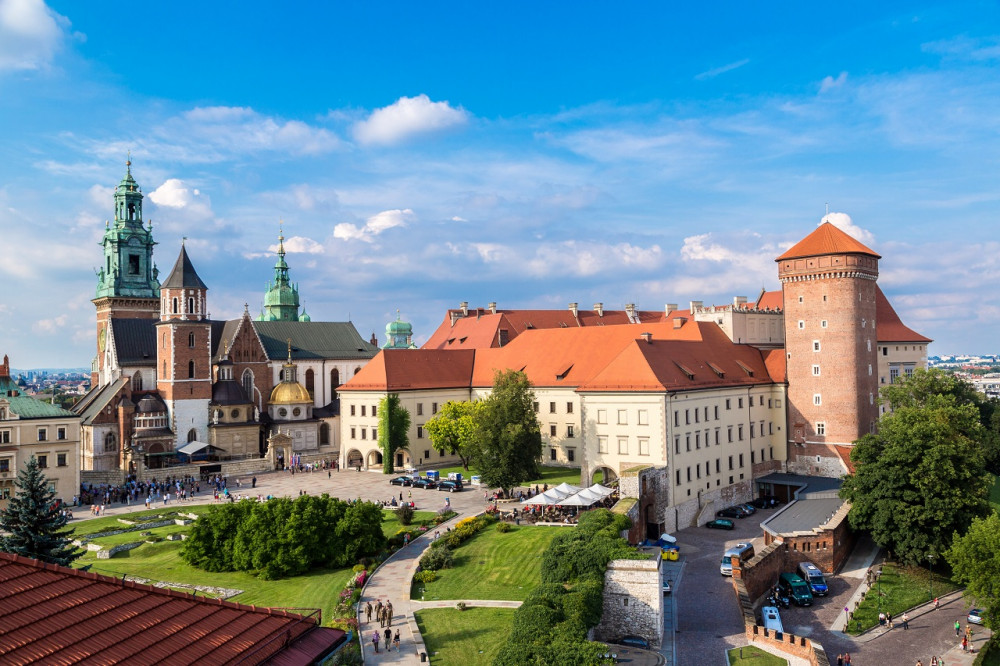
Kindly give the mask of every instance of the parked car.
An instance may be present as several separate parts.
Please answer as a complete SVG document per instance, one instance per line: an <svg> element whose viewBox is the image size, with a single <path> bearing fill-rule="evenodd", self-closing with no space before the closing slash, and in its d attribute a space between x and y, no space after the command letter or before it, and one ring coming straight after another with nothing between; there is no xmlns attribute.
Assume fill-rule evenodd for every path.
<svg viewBox="0 0 1000 666"><path fill-rule="evenodd" d="M739 557L740 562L745 562L754 557L755 553L753 544L749 542L741 542L726 550L723 555L720 564L720 573L725 576L732 576L732 557Z"/></svg>
<svg viewBox="0 0 1000 666"><path fill-rule="evenodd" d="M614 643L631 647L649 650L649 642L644 638L637 636L626 636L614 642Z"/></svg>
<svg viewBox="0 0 1000 666"><path fill-rule="evenodd" d="M766 606L761 609L763 626L767 629L774 632L783 633L783 627L778 608L773 606Z"/></svg>
<svg viewBox="0 0 1000 666"><path fill-rule="evenodd" d="M752 501L752 504L756 507L761 509L766 508L770 508L784 503L778 499L778 498L772 495L762 495Z"/></svg>
<svg viewBox="0 0 1000 666"><path fill-rule="evenodd" d="M780 592L790 597L793 603L799 606L811 606L813 602L813 595L808 584L802 578L796 574L788 573L782 573L779 578L778 583L778 588Z"/></svg>
<svg viewBox="0 0 1000 666"><path fill-rule="evenodd" d="M744 503L737 506L745 511L750 515L752 515L756 512L756 508L754 507L752 503Z"/></svg>
<svg viewBox="0 0 1000 666"><path fill-rule="evenodd" d="M429 489L433 489L437 487L437 483L433 479L423 478L417 478L412 481L412 487L417 488Z"/></svg>
<svg viewBox="0 0 1000 666"><path fill-rule="evenodd" d="M981 609L975 608L970 610L968 614L967 619L969 623L978 624L983 624L982 613Z"/></svg>
<svg viewBox="0 0 1000 666"><path fill-rule="evenodd" d="M401 476L392 479L388 482L392 485L407 486L411 486L413 479L408 476Z"/></svg>
<svg viewBox="0 0 1000 666"><path fill-rule="evenodd" d="M438 491L446 490L450 492L461 492L464 488L462 482L457 480L441 480L438 485Z"/></svg>
<svg viewBox="0 0 1000 666"><path fill-rule="evenodd" d="M817 566L810 562L803 562L799 564L798 571L799 575L808 583L812 592L816 596L826 596L829 592L828 585L822 572Z"/></svg>
<svg viewBox="0 0 1000 666"><path fill-rule="evenodd" d="M742 519L744 516L744 512L740 510L735 507L728 507L723 509L716 512L716 516L719 518L737 518Z"/></svg>
<svg viewBox="0 0 1000 666"><path fill-rule="evenodd" d="M705 526L709 528L732 530L734 529L734 524L732 520L726 519L718 519L707 522Z"/></svg>
<svg viewBox="0 0 1000 666"><path fill-rule="evenodd" d="M671 594L672 590L672 580L664 578L662 584L663 594L668 595L666 594Z"/></svg>

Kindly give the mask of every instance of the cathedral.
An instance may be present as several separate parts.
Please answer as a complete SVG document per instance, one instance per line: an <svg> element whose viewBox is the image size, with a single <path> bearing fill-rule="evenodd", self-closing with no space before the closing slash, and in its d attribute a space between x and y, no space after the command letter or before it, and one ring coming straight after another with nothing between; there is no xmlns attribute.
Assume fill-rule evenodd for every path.
<svg viewBox="0 0 1000 666"><path fill-rule="evenodd" d="M339 386L356 374L379 351L374 339L365 341L351 322L314 322L300 305L298 287L291 280L281 233L273 279L268 282L260 315L252 317L246 304L241 317L229 321L209 319L208 287L201 278L183 242L171 271L162 282L154 258L153 224L143 222L141 189L133 177L129 161L126 174L114 191L114 222L107 222L95 296L97 353L92 365L92 389L72 409L81 419L81 470L108 473L107 477L198 461L211 473L225 465L243 464L242 470L274 468L295 459L303 460L335 459L339 446Z"/></svg>

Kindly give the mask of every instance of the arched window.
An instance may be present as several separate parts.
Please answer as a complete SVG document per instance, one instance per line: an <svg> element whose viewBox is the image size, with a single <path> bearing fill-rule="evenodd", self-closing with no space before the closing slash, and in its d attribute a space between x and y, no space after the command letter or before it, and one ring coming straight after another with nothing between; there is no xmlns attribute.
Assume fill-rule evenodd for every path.
<svg viewBox="0 0 1000 666"><path fill-rule="evenodd" d="M252 402L254 401L254 376L251 370L245 369L242 375L241 380L243 390L247 398Z"/></svg>
<svg viewBox="0 0 1000 666"><path fill-rule="evenodd" d="M109 432L105 435L104 442L104 452L112 452L117 450L117 442L115 434L113 432Z"/></svg>
<svg viewBox="0 0 1000 666"><path fill-rule="evenodd" d="M188 343L190 348L194 348L195 346L195 333L191 332L188 337Z"/></svg>
<svg viewBox="0 0 1000 666"><path fill-rule="evenodd" d="M188 362L188 378L195 378L195 363L193 360Z"/></svg>
<svg viewBox="0 0 1000 666"><path fill-rule="evenodd" d="M187 435L187 442L189 443L195 441L197 438L197 430L195 429L190 429Z"/></svg>
<svg viewBox="0 0 1000 666"><path fill-rule="evenodd" d="M143 391L143 385L142 376L140 372L136 372L132 378L132 385L133 391Z"/></svg>
<svg viewBox="0 0 1000 666"><path fill-rule="evenodd" d="M195 308L194 304L195 302L193 297L189 297L188 300L188 308L187 312L189 313L193 313L195 312Z"/></svg>
<svg viewBox="0 0 1000 666"><path fill-rule="evenodd" d="M336 398L337 393L337 389L340 385L340 379L339 370L335 368L336 369L331 370L330 380L331 384L331 389L330 393L331 397L331 400Z"/></svg>
<svg viewBox="0 0 1000 666"><path fill-rule="evenodd" d="M178 300L175 296L172 300L172 313L177 315L178 311Z"/></svg>
<svg viewBox="0 0 1000 666"><path fill-rule="evenodd" d="M6 408L0 408L0 420L5 420L7 419L7 415Z"/></svg>
<svg viewBox="0 0 1000 666"><path fill-rule="evenodd" d="M326 422L322 422L320 429L320 444L325 445L329 444L330 434L330 427Z"/></svg>
<svg viewBox="0 0 1000 666"><path fill-rule="evenodd" d="M311 369L307 369L305 375L305 386L311 397L315 396L314 395L314 371Z"/></svg>
<svg viewBox="0 0 1000 666"><path fill-rule="evenodd" d="M167 346L167 335L165 331L162 335L162 347L165 349Z"/></svg>

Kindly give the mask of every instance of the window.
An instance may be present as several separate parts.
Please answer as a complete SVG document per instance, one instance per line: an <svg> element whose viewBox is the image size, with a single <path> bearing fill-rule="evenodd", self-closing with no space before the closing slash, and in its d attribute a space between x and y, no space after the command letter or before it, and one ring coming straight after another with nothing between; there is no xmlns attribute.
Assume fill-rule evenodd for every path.
<svg viewBox="0 0 1000 666"><path fill-rule="evenodd" d="M690 452L691 450L691 437L689 433L685 435L686 452Z"/></svg>
<svg viewBox="0 0 1000 666"><path fill-rule="evenodd" d="M377 428L372 428L372 439L377 441L378 437L378 433Z"/></svg>
<svg viewBox="0 0 1000 666"><path fill-rule="evenodd" d="M649 442L648 438L639 438L638 442L639 448L639 455L648 456L649 454Z"/></svg>
<svg viewBox="0 0 1000 666"><path fill-rule="evenodd" d="M195 378L195 362L192 360L188 362L188 378L191 379Z"/></svg>
<svg viewBox="0 0 1000 666"><path fill-rule="evenodd" d="M418 424L417 429L417 438L419 439L423 438L423 426Z"/></svg>
<svg viewBox="0 0 1000 666"><path fill-rule="evenodd" d="M868 364L868 375L871 376L872 376L873 372L873 369L871 364Z"/></svg>
<svg viewBox="0 0 1000 666"><path fill-rule="evenodd" d="M678 410L675 410L673 414L674 416L674 426L677 427L679 426L679 414Z"/></svg>
<svg viewBox="0 0 1000 666"><path fill-rule="evenodd" d="M742 468L744 467L744 454L740 453L739 456L739 467Z"/></svg>
<svg viewBox="0 0 1000 666"><path fill-rule="evenodd" d="M140 258L138 254L129 254L128 257L128 265L129 263L128 272L131 275L138 275L140 270Z"/></svg>
<svg viewBox="0 0 1000 666"><path fill-rule="evenodd" d="M728 433L728 442L731 443L733 442L733 426L729 425L727 431L728 429L727 435Z"/></svg>
<svg viewBox="0 0 1000 666"><path fill-rule="evenodd" d="M714 405L714 419L717 420L719 419L719 409L718 405Z"/></svg>
<svg viewBox="0 0 1000 666"><path fill-rule="evenodd" d="M701 469L700 464L695 466L696 478L699 479L701 478Z"/></svg>
<svg viewBox="0 0 1000 666"><path fill-rule="evenodd" d="M744 440L744 435L743 424L739 424L741 425L738 425L738 438L739 442Z"/></svg>
<svg viewBox="0 0 1000 666"><path fill-rule="evenodd" d="M188 313L193 313L195 312L195 308L194 303L195 303L194 298L190 297L188 299Z"/></svg>
<svg viewBox="0 0 1000 666"><path fill-rule="evenodd" d="M680 438L679 436L675 436L675 454L680 454Z"/></svg>
<svg viewBox="0 0 1000 666"><path fill-rule="evenodd" d="M424 450L424 456L422 456L426 459L428 459L431 457L430 454L430 450Z"/></svg>
<svg viewBox="0 0 1000 666"><path fill-rule="evenodd" d="M4 458L0 460L0 471L5 473L10 471L10 458Z"/></svg>
<svg viewBox="0 0 1000 666"><path fill-rule="evenodd" d="M820 367L818 364L814 364L813 366L812 364L812 375L815 376L820 376Z"/></svg>
<svg viewBox="0 0 1000 666"><path fill-rule="evenodd" d="M557 426L554 424L550 424L550 436L552 437L556 437L557 435Z"/></svg>
<svg viewBox="0 0 1000 666"><path fill-rule="evenodd" d="M67 454L63 453L57 453L57 467L67 467Z"/></svg>
<svg viewBox="0 0 1000 666"><path fill-rule="evenodd" d="M556 461L557 459L557 451L555 448L551 448L550 451L550 460L552 461Z"/></svg>
<svg viewBox="0 0 1000 666"><path fill-rule="evenodd" d="M571 414L573 413L573 403L571 402L567 402L566 405L566 413Z"/></svg>
<svg viewBox="0 0 1000 666"><path fill-rule="evenodd" d="M798 297L798 302L801 303L803 302L803 297L804 296L800 295Z"/></svg>
<svg viewBox="0 0 1000 666"><path fill-rule="evenodd" d="M738 408L741 409L743 408L743 398L741 397L739 398L738 399Z"/></svg>
<svg viewBox="0 0 1000 666"><path fill-rule="evenodd" d="M813 399L813 404L818 406L822 404L821 395L821 394L814 394Z"/></svg>
<svg viewBox="0 0 1000 666"><path fill-rule="evenodd" d="M751 422L750 427L750 436L753 440L756 436L756 431L755 424Z"/></svg>
<svg viewBox="0 0 1000 666"><path fill-rule="evenodd" d="M625 437L618 437L618 450L619 454L628 454L629 450L628 445L628 439Z"/></svg>
<svg viewBox="0 0 1000 666"><path fill-rule="evenodd" d="M701 447L701 441L700 432L696 433L695 432L695 437L696 449L700 449Z"/></svg>
<svg viewBox="0 0 1000 666"><path fill-rule="evenodd" d="M751 464L753 464L756 462L755 457L755 451L751 450Z"/></svg>
<svg viewBox="0 0 1000 666"><path fill-rule="evenodd" d="M890 367L890 384L894 384L898 378L899 374L899 367Z"/></svg>
<svg viewBox="0 0 1000 666"><path fill-rule="evenodd" d="M686 409L685 412L685 422L686 424L690 424L690 410Z"/></svg>
<svg viewBox="0 0 1000 666"><path fill-rule="evenodd" d="M704 420L707 421L709 420L709 411L708 406L704 406Z"/></svg>
<svg viewBox="0 0 1000 666"><path fill-rule="evenodd" d="M377 406L373 404L371 412L373 418L377 416Z"/></svg>
<svg viewBox="0 0 1000 666"><path fill-rule="evenodd" d="M727 398L725 401L725 408L727 411L731 409L731 399Z"/></svg>
<svg viewBox="0 0 1000 666"><path fill-rule="evenodd" d="M575 449L571 448L567 448L567 458L568 462L574 462L575 460Z"/></svg>
<svg viewBox="0 0 1000 666"><path fill-rule="evenodd" d="M567 426L567 435L565 435L569 438L573 438L575 436L574 431L574 425L570 424L568 425Z"/></svg>
<svg viewBox="0 0 1000 666"><path fill-rule="evenodd" d="M882 354L883 356L887 356L888 354L888 347L886 346L884 347L882 347Z"/></svg>
<svg viewBox="0 0 1000 666"><path fill-rule="evenodd" d="M680 485L681 483L681 474L680 470L676 470L676 485Z"/></svg>
<svg viewBox="0 0 1000 666"><path fill-rule="evenodd" d="M618 410L618 425L627 425L627 410L621 409L623 410Z"/></svg>
<svg viewBox="0 0 1000 666"><path fill-rule="evenodd" d="M48 467L47 462L47 455L39 455L37 458L38 467L44 469Z"/></svg>
<svg viewBox="0 0 1000 666"><path fill-rule="evenodd" d="M11 434L10 430L2 430L0 433L0 444L9 444L11 441Z"/></svg>
<svg viewBox="0 0 1000 666"><path fill-rule="evenodd" d="M691 482L691 468L689 465L686 469L686 478L687 482Z"/></svg>
<svg viewBox="0 0 1000 666"><path fill-rule="evenodd" d="M638 410L638 425L648 425L648 414L647 410Z"/></svg>
<svg viewBox="0 0 1000 666"><path fill-rule="evenodd" d="M438 412L438 403L433 401L432 406L432 414L437 414ZM374 415L374 407L373 409L373 417Z"/></svg>
<svg viewBox="0 0 1000 666"><path fill-rule="evenodd" d="M351 439L356 439L356 428L352 427L350 430L351 435Z"/></svg>
<svg viewBox="0 0 1000 666"><path fill-rule="evenodd" d="M37 441L47 441L47 429L43 428L39 428L37 432Z"/></svg>
<svg viewBox="0 0 1000 666"><path fill-rule="evenodd" d="M733 470L734 468L734 459L732 455L728 456L728 466L729 470ZM732 482L731 480L730 483Z"/></svg>
<svg viewBox="0 0 1000 666"><path fill-rule="evenodd" d="M818 353L821 349L821 345L819 340L814 340L813 343L813 351Z"/></svg>
<svg viewBox="0 0 1000 666"><path fill-rule="evenodd" d="M417 415L423 415L423 404L421 403L417 403Z"/></svg>
<svg viewBox="0 0 1000 666"><path fill-rule="evenodd" d="M606 436L598 436L598 452L604 454L608 453L608 444Z"/></svg>
<svg viewBox="0 0 1000 666"><path fill-rule="evenodd" d="M867 351L870 352L871 352L871 339L867 340Z"/></svg>
<svg viewBox="0 0 1000 666"><path fill-rule="evenodd" d="M355 416L356 405L351 405L350 408L350 414L351 416Z"/></svg>
<svg viewBox="0 0 1000 666"><path fill-rule="evenodd" d="M556 413L556 402L552 401L549 405L549 409L550 413Z"/></svg>
<svg viewBox="0 0 1000 666"><path fill-rule="evenodd" d="M534 401L533 404L533 409L536 414L539 412L539 405L538 401Z"/></svg>
<svg viewBox="0 0 1000 666"><path fill-rule="evenodd" d="M803 320L799 320L798 323L798 328L801 330L805 328L805 323Z"/></svg>
<svg viewBox="0 0 1000 666"><path fill-rule="evenodd" d="M696 408L694 411L694 417L695 423L699 423L700 421L699 410Z"/></svg>
<svg viewBox="0 0 1000 666"><path fill-rule="evenodd" d="M816 422L816 434L820 436L825 436L825 422Z"/></svg>
<svg viewBox="0 0 1000 666"><path fill-rule="evenodd" d="M64 427L58 427L57 430L57 440L65 440L66 438L66 428Z"/></svg>
<svg viewBox="0 0 1000 666"><path fill-rule="evenodd" d="M597 409L597 424L607 424L607 409Z"/></svg>
<svg viewBox="0 0 1000 666"><path fill-rule="evenodd" d="M366 416L366 405L361 405L361 415L362 417Z"/></svg>
<svg viewBox="0 0 1000 666"><path fill-rule="evenodd" d="M821 320L821 328L827 328L828 324L827 320Z"/></svg>
<svg viewBox="0 0 1000 666"><path fill-rule="evenodd" d="M721 470L721 462L720 458L716 458L715 463L715 474L719 474Z"/></svg>

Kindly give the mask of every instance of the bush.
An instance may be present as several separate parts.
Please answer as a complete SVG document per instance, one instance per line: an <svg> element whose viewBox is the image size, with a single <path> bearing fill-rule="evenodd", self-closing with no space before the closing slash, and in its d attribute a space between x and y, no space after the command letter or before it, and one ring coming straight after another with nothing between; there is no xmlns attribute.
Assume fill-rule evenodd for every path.
<svg viewBox="0 0 1000 666"><path fill-rule="evenodd" d="M453 564L453 552L451 548L447 546L429 549L420 560L419 564L422 569L433 571L445 568L450 568Z"/></svg>
<svg viewBox="0 0 1000 666"><path fill-rule="evenodd" d="M363 564L356 564L352 569L353 573L358 573L362 571L364 571L368 568Z"/></svg>
<svg viewBox="0 0 1000 666"><path fill-rule="evenodd" d="M408 505L402 505L395 510L395 515L401 525L406 526L411 524L414 514L414 509Z"/></svg>
<svg viewBox="0 0 1000 666"><path fill-rule="evenodd" d="M467 606L465 602L463 601L459 601L456 606L457 610L462 611L466 610Z"/></svg>
<svg viewBox="0 0 1000 666"><path fill-rule="evenodd" d="M507 533L511 531L513 527L509 523L501 522L496 527L496 531L500 533Z"/></svg>
<svg viewBox="0 0 1000 666"><path fill-rule="evenodd" d="M427 583L434 582L438 577L437 572L432 570L422 570L424 571L417 572L414 576L414 581L421 583Z"/></svg>

